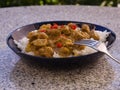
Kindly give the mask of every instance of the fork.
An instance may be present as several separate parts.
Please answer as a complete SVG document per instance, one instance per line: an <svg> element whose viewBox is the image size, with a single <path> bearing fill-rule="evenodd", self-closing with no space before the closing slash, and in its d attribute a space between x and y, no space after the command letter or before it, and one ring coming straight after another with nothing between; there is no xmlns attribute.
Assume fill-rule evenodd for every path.
<svg viewBox="0 0 120 90"><path fill-rule="evenodd" d="M120 64L120 61L115 58L109 53L105 44L105 43L95 40L91 39L85 39L78 41L74 42L74 44L81 45L85 45L94 49L97 51L104 53L108 56L115 61Z"/></svg>

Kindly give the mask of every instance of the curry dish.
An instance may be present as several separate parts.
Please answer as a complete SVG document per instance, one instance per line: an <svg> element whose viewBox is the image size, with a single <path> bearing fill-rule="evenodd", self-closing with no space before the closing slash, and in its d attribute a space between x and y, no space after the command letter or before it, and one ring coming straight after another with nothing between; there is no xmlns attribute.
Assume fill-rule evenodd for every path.
<svg viewBox="0 0 120 90"><path fill-rule="evenodd" d="M89 39L94 38L92 39L99 40L100 38L100 37L95 31L95 29L90 29L90 27L86 24L84 24L80 27L79 27L74 23L69 23L65 25L59 25L55 23L53 24L45 24L40 26L38 30L36 30L32 31L27 34L27 38L29 39L28 43L25 49L26 52L31 52L35 53L33 54L37 56L48 57L53 57L54 53L56 53L61 57L67 57L71 55L72 56L78 56L78 54L76 50L80 51L84 49L85 49L86 46L79 45L75 45L74 42L82 39Z"/></svg>

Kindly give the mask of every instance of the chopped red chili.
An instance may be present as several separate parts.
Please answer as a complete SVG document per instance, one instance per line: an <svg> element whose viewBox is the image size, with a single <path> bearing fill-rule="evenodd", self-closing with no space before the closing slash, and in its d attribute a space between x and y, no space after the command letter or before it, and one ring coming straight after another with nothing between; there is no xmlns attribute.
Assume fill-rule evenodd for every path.
<svg viewBox="0 0 120 90"><path fill-rule="evenodd" d="M38 30L41 32L46 32L46 30Z"/></svg>
<svg viewBox="0 0 120 90"><path fill-rule="evenodd" d="M58 24L54 23L51 27L51 29L57 29L58 28Z"/></svg>
<svg viewBox="0 0 120 90"><path fill-rule="evenodd" d="M77 27L77 25L76 24L72 24L71 26L70 24L71 29L75 30Z"/></svg>
<svg viewBox="0 0 120 90"><path fill-rule="evenodd" d="M63 46L62 43L59 42L56 44L57 48L61 48Z"/></svg>

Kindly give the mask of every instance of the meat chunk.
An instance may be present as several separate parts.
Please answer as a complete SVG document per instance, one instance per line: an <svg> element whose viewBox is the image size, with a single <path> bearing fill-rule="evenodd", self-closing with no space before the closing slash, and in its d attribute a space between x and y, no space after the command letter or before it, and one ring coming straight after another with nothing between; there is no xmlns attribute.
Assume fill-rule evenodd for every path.
<svg viewBox="0 0 120 90"><path fill-rule="evenodd" d="M91 30L90 35L90 37L96 40L99 40L100 38L100 36L94 31L96 30Z"/></svg>
<svg viewBox="0 0 120 90"><path fill-rule="evenodd" d="M79 32L74 31L71 36L72 39L73 37L75 41L83 39L89 39L90 37L90 35L86 32L79 31Z"/></svg>
<svg viewBox="0 0 120 90"><path fill-rule="evenodd" d="M39 49L39 55L45 57L52 57L54 53L54 51L51 47L47 46L48 47L43 47Z"/></svg>
<svg viewBox="0 0 120 90"><path fill-rule="evenodd" d="M28 37L30 42L31 42L36 39L37 39L38 35L38 33L34 31L30 32L29 32L27 36L27 39Z"/></svg>
<svg viewBox="0 0 120 90"><path fill-rule="evenodd" d="M90 33L90 27L86 24L82 24L82 27L81 28L83 32L85 32Z"/></svg>
<svg viewBox="0 0 120 90"><path fill-rule="evenodd" d="M59 30L61 30L61 34L68 35L72 34L71 33L71 31L67 25L66 25L62 26L63 27Z"/></svg>
<svg viewBox="0 0 120 90"><path fill-rule="evenodd" d="M70 55L71 53L70 49L66 47L62 47L61 49L60 47L59 54L61 56L66 57Z"/></svg>
<svg viewBox="0 0 120 90"><path fill-rule="evenodd" d="M45 24L41 26L40 26L39 30L46 30L51 28L51 24Z"/></svg>
<svg viewBox="0 0 120 90"><path fill-rule="evenodd" d="M48 45L47 44L47 39L37 39L31 42L34 46L39 46L40 47Z"/></svg>
<svg viewBox="0 0 120 90"><path fill-rule="evenodd" d="M55 30L50 30L46 32L50 38L55 38L61 35L61 34L60 30L54 29Z"/></svg>
<svg viewBox="0 0 120 90"><path fill-rule="evenodd" d="M38 33L38 38L41 39L48 39L48 35L46 33L42 32L40 33Z"/></svg>

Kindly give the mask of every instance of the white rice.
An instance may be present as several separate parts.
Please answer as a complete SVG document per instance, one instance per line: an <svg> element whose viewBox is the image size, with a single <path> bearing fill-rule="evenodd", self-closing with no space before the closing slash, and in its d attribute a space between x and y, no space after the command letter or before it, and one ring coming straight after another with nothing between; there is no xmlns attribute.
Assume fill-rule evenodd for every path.
<svg viewBox="0 0 120 90"><path fill-rule="evenodd" d="M96 30L95 32L100 36L100 41L105 42L107 37L109 36L110 32L107 32L107 30L103 31L105 32L99 31Z"/></svg>
<svg viewBox="0 0 120 90"><path fill-rule="evenodd" d="M18 48L20 48L22 52L27 54L34 55L34 53L32 52L27 52L25 51L25 47L26 47L29 39L26 37L24 37L18 41L14 40L14 41ZM91 48L86 46L86 48L85 49L80 51L76 50L74 51L76 52L80 55L85 55L97 52L97 51ZM103 42L105 42L107 37L109 36L110 32L105 31L101 32L103 31L95 31L100 37L100 41ZM55 51L53 57L60 57ZM33 31L36 32L36 31L37 30ZM71 57L70 55L69 57Z"/></svg>
<svg viewBox="0 0 120 90"><path fill-rule="evenodd" d="M24 37L18 41L14 40L15 44L17 44L17 47L21 49L23 53L24 51L25 53L25 49L27 45L29 39L26 37Z"/></svg>

